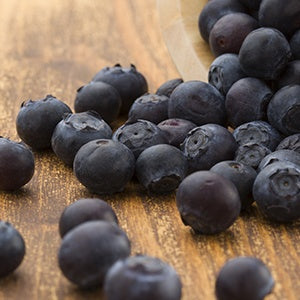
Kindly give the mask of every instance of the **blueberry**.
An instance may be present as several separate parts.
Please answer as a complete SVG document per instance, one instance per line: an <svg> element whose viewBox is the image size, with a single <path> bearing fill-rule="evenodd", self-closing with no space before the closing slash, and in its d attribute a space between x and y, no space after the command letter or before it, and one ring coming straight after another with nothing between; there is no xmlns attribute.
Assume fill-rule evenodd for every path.
<svg viewBox="0 0 300 300"><path fill-rule="evenodd" d="M209 123L214 123L222 125L225 124L226 116L224 106L224 96L214 87L206 82L196 81L188 81L181 84L174 90L170 97L168 113L169 118L180 118L188 120L199 126Z"/></svg>
<svg viewBox="0 0 300 300"><path fill-rule="evenodd" d="M259 208L270 220L278 222L290 222L298 220L300 217L300 191L299 187L300 181L300 167L290 162L274 162L263 169L257 176L253 186L253 196Z"/></svg>
<svg viewBox="0 0 300 300"><path fill-rule="evenodd" d="M137 70L135 66L131 64L130 68L125 68L118 64L114 65L116 66L110 67L106 67L102 69L93 77L92 81L99 81L107 83L111 85L118 91L120 95L122 100L121 113L125 114L129 112L130 107L135 100L142 95L148 91L148 85L146 80L144 76L139 72Z"/></svg>
<svg viewBox="0 0 300 300"><path fill-rule="evenodd" d="M246 12L246 8L237 0L220 0L216 1L210 1L206 3L199 16L198 23L199 30L202 37L208 43L210 32L214 25L217 21L219 19L223 16L230 13L237 12Z"/></svg>
<svg viewBox="0 0 300 300"><path fill-rule="evenodd" d="M268 28L264 27L255 30L248 34L243 43L240 49L239 56L240 64L243 71L250 77L255 77L267 80L274 80L278 78L280 74L286 66L291 56L291 50L288 42L283 34L279 31L273 28Z"/></svg>
<svg viewBox="0 0 300 300"><path fill-rule="evenodd" d="M299 166L300 168L300 153L297 153L296 151L284 149L282 150L278 150L271 153L264 157L260 163L258 167L258 172L259 172L264 168L269 165L276 162L281 161L285 162L286 161L293 163Z"/></svg>
<svg viewBox="0 0 300 300"><path fill-rule="evenodd" d="M300 85L300 60L296 60L289 62L284 70L281 74L277 81L276 80L275 84L278 90L279 89L283 87L288 85L292 85L296 84Z"/></svg>
<svg viewBox="0 0 300 300"><path fill-rule="evenodd" d="M228 54L223 54L216 58L212 63L209 68L208 80L210 84L217 88L223 95L226 95L232 85L237 81L242 78L246 76L244 72L241 69L239 62L238 56L237 54L227 53Z"/></svg>
<svg viewBox="0 0 300 300"><path fill-rule="evenodd" d="M259 11L259 20L260 26L271 27L275 28L279 30L287 36L290 36L299 28L300 24L300 6L298 0L290 0L286 1L278 0L263 0L260 6Z"/></svg>
<svg viewBox="0 0 300 300"><path fill-rule="evenodd" d="M271 150L263 145L262 144L253 142L255 143L247 143L240 146L238 148L236 151L234 159L235 160L250 166L256 169L260 163L263 158L267 155L271 153Z"/></svg>
<svg viewBox="0 0 300 300"><path fill-rule="evenodd" d="M136 175L140 183L151 193L167 193L175 190L186 175L187 171L187 161L182 152L177 148L173 146L165 144L159 144L145 149L139 156L136 162Z"/></svg>
<svg viewBox="0 0 300 300"><path fill-rule="evenodd" d="M293 35L290 40L290 45L293 57L295 59L299 60L300 58L300 29L298 29Z"/></svg>
<svg viewBox="0 0 300 300"><path fill-rule="evenodd" d="M159 95L164 95L168 97L170 97L170 96L173 91L179 84L183 83L183 80L181 78L177 78L175 79L169 80L164 83L157 89L156 94Z"/></svg>
<svg viewBox="0 0 300 300"><path fill-rule="evenodd" d="M296 133L300 133L300 85L290 85L280 89L280 90L276 92L270 101L267 112L268 119L271 125L285 135L291 135Z"/></svg>
<svg viewBox="0 0 300 300"><path fill-rule="evenodd" d="M236 12L234 13L227 14L219 19L214 25L210 32L209 37L209 45L212 52L214 56L218 56L225 53L234 53L238 54L241 46L246 36L252 31L258 27L258 23L256 19L245 13Z"/></svg>
<svg viewBox="0 0 300 300"><path fill-rule="evenodd" d="M277 150L284 150L282 149L292 150L298 152L300 155L300 132L299 134L295 134L287 137L280 142L276 149Z"/></svg>
<svg viewBox="0 0 300 300"><path fill-rule="evenodd" d="M213 166L210 170L211 171L223 176L233 182L237 189L239 193L241 204L241 209L244 210L251 206L253 202L252 195L252 187L255 179L257 175L256 171L250 166L249 166L237 161L222 161Z"/></svg>
<svg viewBox="0 0 300 300"><path fill-rule="evenodd" d="M88 142L97 139L108 139L112 137L112 131L108 124L101 118L99 114L93 111L89 111L85 112L73 114L65 114L62 121L58 123L53 133L51 141L52 148L55 154L65 163L70 166L74 165L73 164L74 158L79 148Z"/></svg>
<svg viewBox="0 0 300 300"><path fill-rule="evenodd" d="M17 190L30 181L34 173L35 163L33 154L30 149L21 143L18 143L2 137L0 137L0 190Z"/></svg>
<svg viewBox="0 0 300 300"><path fill-rule="evenodd" d="M176 147L179 147L186 137L188 132L192 129L196 127L196 125L190 121L182 119L174 118L172 119L168 119L161 122L157 125L157 126L167 134L168 142L172 145Z"/></svg>
<svg viewBox="0 0 300 300"><path fill-rule="evenodd" d="M262 145L268 148L273 151L282 139L281 134L273 127L268 123L264 121L254 121L246 123L239 126L233 131L233 135L239 145L250 143L257 143Z"/></svg>
<svg viewBox="0 0 300 300"><path fill-rule="evenodd" d="M207 170L217 163L224 160L229 160L233 159L235 152L237 148L237 144L234 138L230 132L225 128L219 125L215 124L208 124L192 129L188 134L185 140L182 145L182 149L184 154L188 160L189 172L193 172L199 170Z"/></svg>
<svg viewBox="0 0 300 300"><path fill-rule="evenodd" d="M253 121L258 120L263 120L267 119L267 107L270 100L273 94L271 90L264 81L256 78L247 77L239 80L233 84L226 95L225 106L226 111L229 125L235 128L242 124Z"/></svg>
<svg viewBox="0 0 300 300"><path fill-rule="evenodd" d="M126 259L117 261L111 268L108 273L105 280L104 289L108 300L118 300L122 299L131 300L177 300L181 299L181 291L182 287L180 279L177 273L171 266L157 258L143 255L137 255Z"/></svg>
<svg viewBox="0 0 300 300"><path fill-rule="evenodd" d="M127 183L128 183L134 174L135 160L131 151L123 144L116 141L105 139L100 139L89 142L81 147L75 156L73 168L77 179L86 187L91 191L100 194L110 194L122 191Z"/></svg>
<svg viewBox="0 0 300 300"><path fill-rule="evenodd" d="M77 93L74 104L75 111L77 113L86 111L93 110L99 113L102 118L109 124L117 119L121 108L122 101L120 95L116 89L111 85L107 83L101 82L93 82L81 87L77 91Z"/></svg>
<svg viewBox="0 0 300 300"><path fill-rule="evenodd" d="M120 127L114 132L113 136L113 140L118 141L126 145L130 149L131 149L136 159L142 151L151 146L159 144L168 144L167 134L159 128L153 123L149 121L145 120L137 120L137 122L131 123L126 123Z"/></svg>
<svg viewBox="0 0 300 300"><path fill-rule="evenodd" d="M251 10L258 10L262 1L263 0L239 0L240 4L241 3L246 7Z"/></svg>
<svg viewBox="0 0 300 300"><path fill-rule="evenodd" d="M235 186L231 181L216 173L209 171L198 171L186 177L179 186L176 195L176 203L182 220L185 225L191 226L194 231L198 233L209 234L214 234L224 231L232 225L239 215L241 207L241 204L238 192Z"/></svg>
<svg viewBox="0 0 300 300"><path fill-rule="evenodd" d="M64 103L51 95L48 95L43 99L35 101L29 100L22 103L21 108L18 114L16 122L16 126L17 132L21 139L28 145L34 149L38 150L48 148L51 146L51 138L54 130L57 124L62 120L64 113L71 113L71 109Z"/></svg>
<svg viewBox="0 0 300 300"><path fill-rule="evenodd" d="M59 228L60 236L63 238L65 234L75 227L85 222L93 220L101 220L118 224L118 219L114 211L110 205L106 202L100 199L94 198L89 198L87 199L80 199L71 204L65 208L60 218L59 223Z"/></svg>
<svg viewBox="0 0 300 300"><path fill-rule="evenodd" d="M20 265L23 260L25 253L25 243L23 238L21 234L8 222L0 221L0 257L1 261L0 268L0 277L4 277L11 273Z"/></svg>
<svg viewBox="0 0 300 300"><path fill-rule="evenodd" d="M169 98L166 96L146 93L134 101L129 111L128 116L128 122L135 122L139 119L142 119L150 121L156 124L168 118L168 104Z"/></svg>
<svg viewBox="0 0 300 300"><path fill-rule="evenodd" d="M61 244L58 255L59 266L65 277L81 288L91 288L103 285L106 273L113 264L119 259L123 259L129 256L131 248L129 239L123 230L113 223L104 221L89 221L75 227L64 236Z"/></svg>
<svg viewBox="0 0 300 300"><path fill-rule="evenodd" d="M266 295L270 294L274 285L274 280L267 266L260 260L254 257L237 257L227 261L225 265L221 269L217 277L215 288L216 296L218 300L260 300L264 299Z"/></svg>

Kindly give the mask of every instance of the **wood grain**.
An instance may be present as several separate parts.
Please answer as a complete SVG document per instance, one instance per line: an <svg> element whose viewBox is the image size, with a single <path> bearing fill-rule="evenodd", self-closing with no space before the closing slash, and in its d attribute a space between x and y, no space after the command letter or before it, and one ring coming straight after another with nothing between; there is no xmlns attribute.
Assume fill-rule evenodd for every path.
<svg viewBox="0 0 300 300"><path fill-rule="evenodd" d="M15 128L15 121L21 102L28 99L39 99L50 93L72 106L77 88L88 82L100 68L119 62L126 66L133 62L148 80L150 91L154 92L159 85L165 81L179 76L168 53L161 34L155 0L121 0L53 0L49 1L39 0L0 0L0 63L0 135L19 141ZM120 194L104 197L115 209L122 227L127 233L132 242L132 254L143 253L159 257L174 266L183 280L183 300L214 299L214 284L217 272L227 259L240 255L251 255L261 258L271 270L276 282L273 294L267 299L299 299L300 289L299 272L300 264L299 223L290 225L275 225L264 219L254 206L249 212L243 214L229 230L216 236L196 236L182 224L175 203L175 194L161 197L148 196L138 184L133 182ZM63 277L57 265L57 253L60 243L58 231L58 220L65 206L82 197L97 197L89 193L76 179L71 169L63 165L55 155L50 151L35 153L36 167L33 179L22 190L12 193L0 192L0 205L1 219L11 222L23 234L26 244L26 259L14 274L0 280L0 299L104 299L101 289L93 291L80 291ZM207 68L205 64L198 79L206 77ZM174 6L180 2L174 1Z"/></svg>

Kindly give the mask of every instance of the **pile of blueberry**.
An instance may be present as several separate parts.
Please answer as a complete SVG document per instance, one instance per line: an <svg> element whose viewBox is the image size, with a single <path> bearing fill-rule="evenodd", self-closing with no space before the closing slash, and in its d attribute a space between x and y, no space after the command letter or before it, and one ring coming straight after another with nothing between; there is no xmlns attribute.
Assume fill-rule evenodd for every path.
<svg viewBox="0 0 300 300"><path fill-rule="evenodd" d="M16 119L17 132L23 142L19 143L0 137L0 190L17 190L31 180L34 172L34 157L29 147L36 151L49 148L67 165L73 168L75 176L90 191L97 194L110 194L123 191L129 181L135 177L149 194L164 194L176 191L176 203L183 223L200 234L215 234L224 231L234 223L242 210L247 210L254 202L266 217L275 222L291 222L300 220L300 1L288 0L289 4L283 10L284 1L210 0L204 8L199 17L200 32L217 57L209 68L209 83L194 80L185 82L181 79L168 80L154 93L149 93L146 79L132 64L128 69L118 65L101 69L88 84L78 89L74 103L75 113L64 103L51 95L36 101L29 100L23 103ZM59 221L59 229L62 240L58 256L59 266L66 277L81 288L103 286L109 300L138 299L176 300L181 298L181 282L174 269L159 259L143 255L130 257L131 246L127 235L118 225L118 218L110 206L101 199L79 199L65 209ZM218 299L261 299L273 289L274 281L266 266L257 258L239 257L228 262L219 273L216 283L216 295ZM0 266L0 277L9 274L20 264L25 253L25 244L20 234L8 223L0 222L0 246L0 256L5 263ZM127 121L118 128L114 128L119 114L128 115ZM279 14L275 21L269 16Z"/></svg>

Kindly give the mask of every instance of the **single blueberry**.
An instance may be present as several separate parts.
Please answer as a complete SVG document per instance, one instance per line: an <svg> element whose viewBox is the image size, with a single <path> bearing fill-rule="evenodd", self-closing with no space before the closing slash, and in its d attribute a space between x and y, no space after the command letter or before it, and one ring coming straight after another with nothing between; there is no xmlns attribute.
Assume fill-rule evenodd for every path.
<svg viewBox="0 0 300 300"><path fill-rule="evenodd" d="M270 124L286 136L298 133L300 133L300 85L289 85L278 90L271 99L267 109L267 113L268 119Z"/></svg>
<svg viewBox="0 0 300 300"><path fill-rule="evenodd" d="M106 139L99 139L88 142L80 148L75 157L73 166L74 172L78 180L86 187L93 192L100 194L110 194L122 191L127 183L128 183L134 174L135 162L134 156L130 149L120 142Z"/></svg>
<svg viewBox="0 0 300 300"><path fill-rule="evenodd" d="M33 176L35 167L35 163L33 153L28 147L21 143L18 143L2 137L0 137L0 190L6 190L11 191L16 190L20 188L30 181Z"/></svg>
<svg viewBox="0 0 300 300"><path fill-rule="evenodd" d="M181 84L174 90L170 97L169 103L168 114L169 118L179 118L188 120L199 126L209 123L214 123L222 125L226 123L226 115L224 107L224 96L213 86L204 82L194 80L196 81L188 81Z"/></svg>
<svg viewBox="0 0 300 300"><path fill-rule="evenodd" d="M300 155L300 133L299 133L287 137L280 142L276 149L277 150L284 150L282 149L292 150L298 152Z"/></svg>
<svg viewBox="0 0 300 300"><path fill-rule="evenodd" d="M260 260L254 257L235 257L235 258L228 260L224 266L220 270L216 280L215 290L216 296L218 300L260 300L264 299L266 295L270 294L274 286L274 280L267 266Z"/></svg>
<svg viewBox="0 0 300 300"><path fill-rule="evenodd" d="M54 130L57 124L62 120L64 113L71 113L71 109L64 103L51 95L48 95L43 99L35 101L29 100L22 103L21 108L18 114L16 122L16 126L17 132L21 139L28 145L33 148L37 150L43 149L51 147L51 138Z"/></svg>
<svg viewBox="0 0 300 300"><path fill-rule="evenodd" d="M137 120L136 122L130 123L126 123L120 127L114 132L113 136L113 140L118 141L122 143L128 147L133 153L136 159L142 151L151 146L159 144L168 144L167 134L158 127L158 126L151 122L146 120Z"/></svg>
<svg viewBox="0 0 300 300"><path fill-rule="evenodd" d="M238 146L233 136L226 128L216 124L208 124L192 129L188 134L181 147L184 154L188 161L189 173L199 170L207 170L217 163L224 160L229 160L233 159L236 150Z"/></svg>
<svg viewBox="0 0 300 300"><path fill-rule="evenodd" d="M273 221L280 222L290 222L298 220L300 217L300 167L290 162L284 161L286 162L275 162L264 168L258 175L255 180L253 187L253 196L259 208L267 218Z"/></svg>
<svg viewBox="0 0 300 300"><path fill-rule="evenodd" d="M167 96L154 94L146 93L134 101L129 111L128 116L128 122L135 122L139 119L142 119L150 121L155 124L157 124L162 121L168 118L168 105L169 99Z"/></svg>
<svg viewBox="0 0 300 300"><path fill-rule="evenodd" d="M192 227L193 230L198 233L209 234L215 234L224 231L232 225L239 215L241 207L241 203L238 192L235 186L231 181L216 173L209 171L198 171L186 177L179 186L176 195L176 203L182 220L185 225Z"/></svg>
<svg viewBox="0 0 300 300"><path fill-rule="evenodd" d="M187 161L183 153L177 148L173 146L165 144L158 145L152 146L143 151L139 156L136 162L136 175L140 183L151 193L167 193L176 189L187 173Z"/></svg>
<svg viewBox="0 0 300 300"><path fill-rule="evenodd" d="M101 117L109 124L116 120L119 114L121 107L122 101L120 95L116 89L111 85L107 83L98 81L100 82L91 82L87 85L83 86L78 89L74 104L75 111L76 113L83 112L91 110L98 112Z"/></svg>
<svg viewBox="0 0 300 300"><path fill-rule="evenodd" d="M181 78L177 78L175 79L169 80L164 83L157 89L156 94L159 95L164 95L168 97L170 97L170 96L173 91L179 84L183 83L183 80Z"/></svg>
<svg viewBox="0 0 300 300"><path fill-rule="evenodd" d="M73 164L74 158L79 149L85 144L90 141L97 139L108 139L112 137L112 130L108 124L103 120L97 112L91 111L79 113L73 114L65 114L62 121L58 123L53 133L51 141L52 148L55 154L65 163L70 166L74 165Z"/></svg>
<svg viewBox="0 0 300 300"><path fill-rule="evenodd" d="M226 95L232 85L241 78L246 77L246 75L241 69L239 61L237 54L227 53L221 55L215 59L212 63L209 68L208 80L210 84L217 88L223 95Z"/></svg>
<svg viewBox="0 0 300 300"><path fill-rule="evenodd" d="M105 280L104 289L108 300L118 300L122 299L131 300L180 300L182 285L179 277L175 270L171 266L157 258L143 255L137 255L126 259L117 261L109 270Z"/></svg>
<svg viewBox="0 0 300 300"><path fill-rule="evenodd" d="M20 265L23 260L25 253L25 243L23 238L21 234L8 222L0 221L0 256L1 260L0 269L0 277L4 277L11 273Z"/></svg>

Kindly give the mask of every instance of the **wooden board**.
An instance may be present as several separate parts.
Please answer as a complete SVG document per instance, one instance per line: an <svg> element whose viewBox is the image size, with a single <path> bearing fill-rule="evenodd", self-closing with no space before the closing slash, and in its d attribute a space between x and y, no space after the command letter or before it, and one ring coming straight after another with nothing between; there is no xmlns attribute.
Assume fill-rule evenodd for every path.
<svg viewBox="0 0 300 300"><path fill-rule="evenodd" d="M210 65L213 60L213 56L210 52L209 47L205 41L200 36L198 28L198 18L201 11L207 0L157 0L157 4L159 15L159 19L164 39L168 48L170 54L178 70L178 71L185 80L201 80L207 82L207 71Z"/></svg>
<svg viewBox="0 0 300 300"><path fill-rule="evenodd" d="M77 88L88 82L99 69L119 62L126 66L133 62L147 79L152 93L163 81L180 76L169 55L161 34L155 0L103 0L99 1L85 0L25 0L0 1L0 40L1 44L0 59L0 135L19 141L15 127L15 121L21 102L30 98L37 99L51 93L72 107ZM228 231L214 236L193 235L181 222L175 203L175 194L159 197L149 197L137 183L132 182L123 193L104 197L115 209L122 227L127 233L132 242L132 254L143 253L159 257L172 265L180 274L183 285L183 300L214 299L214 284L217 272L227 259L240 255L251 255L261 258L271 270L276 282L274 292L268 299L286 299L297 300L300 293L299 278L299 237L299 224L285 225L275 225L263 218L254 206L248 213L244 213ZM21 190L13 193L0 192L0 218L11 222L23 234L26 244L26 255L22 264L14 274L0 280L0 300L104 299L101 289L90 291L81 291L64 278L57 265L57 252L59 248L58 220L65 206L82 197L97 197L85 189L76 179L71 169L63 165L51 151L35 152L36 168L33 179ZM204 65L202 75L204 79L207 71Z"/></svg>

